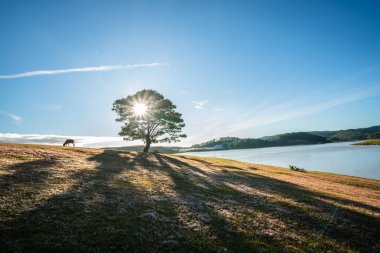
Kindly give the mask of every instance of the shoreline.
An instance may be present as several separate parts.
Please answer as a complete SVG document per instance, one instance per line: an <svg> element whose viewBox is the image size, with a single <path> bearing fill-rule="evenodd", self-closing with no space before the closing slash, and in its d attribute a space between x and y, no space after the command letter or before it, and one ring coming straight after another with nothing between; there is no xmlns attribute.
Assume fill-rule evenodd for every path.
<svg viewBox="0 0 380 253"><path fill-rule="evenodd" d="M309 171L327 172L332 173L380 180L380 173L379 169L380 159L377 155L379 151L379 146L368 146L364 147L349 145L353 142L343 142L341 143L335 143L319 145L311 145L284 147L263 148L259 149L223 151L199 152L184 153L183 155L191 155L205 157L211 157L228 159L232 159L245 162L264 164L287 168L291 165L303 168Z"/></svg>
<svg viewBox="0 0 380 253"><path fill-rule="evenodd" d="M351 145L360 146L370 146L374 145L372 146L380 145L380 139L370 139L372 140L367 140L359 142L354 143Z"/></svg>

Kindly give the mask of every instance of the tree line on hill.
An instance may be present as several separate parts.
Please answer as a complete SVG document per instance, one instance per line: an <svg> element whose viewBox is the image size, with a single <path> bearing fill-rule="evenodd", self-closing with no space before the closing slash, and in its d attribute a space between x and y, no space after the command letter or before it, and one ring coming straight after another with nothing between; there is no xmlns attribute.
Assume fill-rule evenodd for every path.
<svg viewBox="0 0 380 253"><path fill-rule="evenodd" d="M190 147L160 146L155 146L153 149L163 153L177 153L181 152L223 149L239 149L256 148L282 146L300 145L315 144L321 144L334 142L353 141L371 139L380 139L380 125L366 128L331 131L320 131L302 132L288 133L258 138L248 138L226 137L222 137L218 139L214 139L203 143L194 145ZM134 151L139 151L145 146L127 146L123 147L112 148L108 147L107 149L127 150Z"/></svg>
<svg viewBox="0 0 380 253"><path fill-rule="evenodd" d="M335 142L351 141L371 139L375 139L380 138L380 125L366 128L353 129L334 131L322 131L302 132L298 132L282 134L272 136L268 136L260 138L248 138L226 137L222 137L218 139L215 139L199 144L194 145L190 148L204 150L215 149L234 149L257 148L265 147L286 146L296 145L321 144Z"/></svg>

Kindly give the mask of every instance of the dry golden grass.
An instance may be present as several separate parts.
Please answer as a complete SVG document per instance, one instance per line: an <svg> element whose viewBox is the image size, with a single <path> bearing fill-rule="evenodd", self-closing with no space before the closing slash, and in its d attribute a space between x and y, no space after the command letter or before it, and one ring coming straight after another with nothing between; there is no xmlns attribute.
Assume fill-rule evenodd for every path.
<svg viewBox="0 0 380 253"><path fill-rule="evenodd" d="M303 173L277 167L220 159L106 150L48 146L0 144L0 252L50 252L95 251L99 252L120 251L158 252L179 251L276 252L280 251L291 252L309 251L320 252L379 252L380 204L380 181L334 174L310 172Z"/></svg>
<svg viewBox="0 0 380 253"><path fill-rule="evenodd" d="M370 139L372 140L368 140L360 142L355 143L352 145L380 145L380 139Z"/></svg>

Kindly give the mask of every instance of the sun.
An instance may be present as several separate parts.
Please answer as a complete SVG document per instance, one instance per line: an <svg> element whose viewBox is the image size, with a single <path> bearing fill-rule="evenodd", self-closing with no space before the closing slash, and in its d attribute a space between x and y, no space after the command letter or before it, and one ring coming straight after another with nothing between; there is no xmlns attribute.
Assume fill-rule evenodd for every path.
<svg viewBox="0 0 380 253"><path fill-rule="evenodd" d="M143 116L147 111L147 106L143 103L135 103L133 107L133 111L136 116Z"/></svg>

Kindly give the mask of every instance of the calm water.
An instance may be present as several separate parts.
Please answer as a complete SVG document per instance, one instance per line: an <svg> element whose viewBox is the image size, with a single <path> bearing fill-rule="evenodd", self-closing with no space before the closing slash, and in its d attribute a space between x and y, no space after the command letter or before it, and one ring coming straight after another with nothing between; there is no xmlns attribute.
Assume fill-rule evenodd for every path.
<svg viewBox="0 0 380 253"><path fill-rule="evenodd" d="M311 145L296 146L278 147L234 150L199 152L190 152L185 154L200 156L224 158L248 162L288 167L289 164L304 168L308 170L329 172L376 179L380 179L380 146L357 146L349 145L353 142L345 142L343 143L338 143Z"/></svg>

